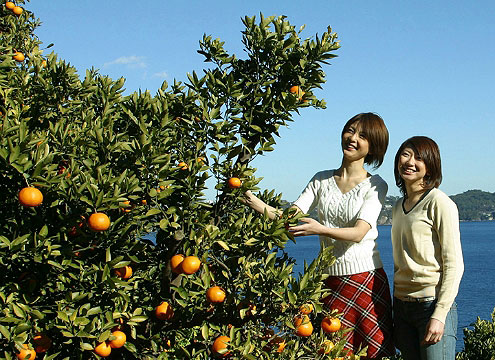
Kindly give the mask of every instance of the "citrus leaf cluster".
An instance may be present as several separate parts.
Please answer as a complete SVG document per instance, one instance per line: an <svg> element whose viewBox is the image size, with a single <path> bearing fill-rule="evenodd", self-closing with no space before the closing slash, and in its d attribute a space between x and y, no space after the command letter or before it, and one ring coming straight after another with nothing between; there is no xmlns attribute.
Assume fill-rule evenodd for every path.
<svg viewBox="0 0 495 360"><path fill-rule="evenodd" d="M308 107L324 108L325 104L313 93L326 81L322 68L340 47L331 28L313 39L303 39L285 17L245 17L242 39L247 55L242 59L227 53L221 41L205 35L198 49L209 65L202 75L188 74L186 82L164 83L155 95L141 90L126 94L124 78L114 80L90 68L82 78L72 66L53 53L46 55L33 31L40 23L26 6L19 17L1 5L0 16L0 244L0 263L3 273L0 283L0 352L10 359L24 347L44 354L45 359L85 359L110 356L121 359L208 359L226 352L236 358L299 358L315 354L326 337L320 330L304 339L295 335L292 320L303 303L313 304L312 322L324 314L320 300L327 292L322 287L325 269L334 260L331 251L322 252L300 275L293 273L294 260L285 251L286 242L294 240L285 227L301 218L288 208L275 222L250 210L240 201L245 190L255 190L259 180L250 164L254 157L272 151L280 126L287 126L298 112ZM199 269L173 272L169 260L176 254L198 259ZM41 190L43 203L24 207L18 200L19 192L25 187ZM281 196L272 191L259 194L263 201L282 208ZM226 297L213 303L205 295L213 285L222 289ZM216 354L211 344L220 336L229 336L228 346ZM316 355L321 359L342 354L342 346L336 346L332 353ZM204 194L212 182L217 194L213 201ZM14 49L26 55L22 63L13 58ZM305 91L303 96L289 91L295 84ZM165 303L168 313L157 315L157 308Z"/></svg>

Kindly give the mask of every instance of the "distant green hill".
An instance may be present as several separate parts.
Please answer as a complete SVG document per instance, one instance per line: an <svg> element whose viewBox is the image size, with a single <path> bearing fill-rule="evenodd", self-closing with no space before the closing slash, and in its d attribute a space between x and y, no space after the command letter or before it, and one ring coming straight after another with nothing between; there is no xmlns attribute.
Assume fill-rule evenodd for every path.
<svg viewBox="0 0 495 360"><path fill-rule="evenodd" d="M469 190L463 193L455 195L451 195L450 197L457 205L459 212L459 217L461 221L490 221L495 219L495 193L491 193L479 190ZM381 224L387 224L391 223L391 213L392 207L399 197L388 196L380 215L379 222Z"/></svg>
<svg viewBox="0 0 495 360"><path fill-rule="evenodd" d="M459 210L459 217L461 221L493 221L495 218L495 193L492 193L479 190L469 190L463 193L455 195L451 195L450 197L456 204ZM378 221L379 224L391 224L391 215L393 204L401 197L395 196L388 196L386 200ZM312 217L317 218L316 210L309 215Z"/></svg>
<svg viewBox="0 0 495 360"><path fill-rule="evenodd" d="M495 220L495 193L491 193L478 190L470 190L460 194L451 196L451 199L458 205L460 219L464 221L476 221Z"/></svg>

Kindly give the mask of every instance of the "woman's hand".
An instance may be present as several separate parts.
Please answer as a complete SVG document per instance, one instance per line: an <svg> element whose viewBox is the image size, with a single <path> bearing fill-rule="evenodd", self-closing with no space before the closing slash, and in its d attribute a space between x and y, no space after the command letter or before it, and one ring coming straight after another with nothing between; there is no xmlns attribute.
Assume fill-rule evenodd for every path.
<svg viewBox="0 0 495 360"><path fill-rule="evenodd" d="M305 222L305 224L289 227L289 231L295 236L318 235L323 234L327 228L321 224L317 221L311 218L301 218L300 221Z"/></svg>
<svg viewBox="0 0 495 360"><path fill-rule="evenodd" d="M239 200L244 204L248 206L254 210L262 214L267 211L269 218L273 220L282 212L268 205L256 196L249 190L247 190L242 197L239 197Z"/></svg>
<svg viewBox="0 0 495 360"><path fill-rule="evenodd" d="M438 343L441 339L444 333L444 324L440 321L436 319L431 318L428 323L426 327L426 332L424 337L421 343L421 345L428 345Z"/></svg>
<svg viewBox="0 0 495 360"><path fill-rule="evenodd" d="M244 194L244 196L240 196L239 199L243 204L250 206L250 202L251 204L253 201L253 197L255 197L250 190L247 190Z"/></svg>

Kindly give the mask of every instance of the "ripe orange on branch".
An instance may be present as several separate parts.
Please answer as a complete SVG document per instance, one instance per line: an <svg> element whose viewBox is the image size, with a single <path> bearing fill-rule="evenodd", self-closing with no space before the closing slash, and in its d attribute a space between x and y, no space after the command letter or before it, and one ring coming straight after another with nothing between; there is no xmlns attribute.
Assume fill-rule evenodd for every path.
<svg viewBox="0 0 495 360"><path fill-rule="evenodd" d="M22 52L16 51L13 56L13 59L19 62L23 62L25 60L25 56Z"/></svg>
<svg viewBox="0 0 495 360"><path fill-rule="evenodd" d="M320 347L320 348L318 351L319 354L329 354L334 347L335 346L333 342L327 339L328 340L324 340Z"/></svg>
<svg viewBox="0 0 495 360"><path fill-rule="evenodd" d="M102 357L108 357L111 353L112 348L110 346L107 342L102 342L94 348L94 352L98 355Z"/></svg>
<svg viewBox="0 0 495 360"><path fill-rule="evenodd" d="M216 357L225 357L229 355L231 353L228 351L226 351L229 341L230 343L230 339L228 336L222 335L218 337L217 337L214 342L212 346L212 351Z"/></svg>
<svg viewBox="0 0 495 360"><path fill-rule="evenodd" d="M132 272L132 267L128 265L124 266L115 270L115 274L119 277L123 279L128 279L132 276L133 270Z"/></svg>
<svg viewBox="0 0 495 360"><path fill-rule="evenodd" d="M43 199L43 195L39 189L32 187L24 187L19 193L18 198L20 202L23 206L29 207L33 207L38 206L42 203Z"/></svg>
<svg viewBox="0 0 495 360"><path fill-rule="evenodd" d="M164 301L160 305L155 308L155 313L156 317L160 320L169 320L173 317L174 313L172 308L170 304L169 303Z"/></svg>
<svg viewBox="0 0 495 360"><path fill-rule="evenodd" d="M228 185L231 189L235 189L240 188L242 183L240 179L236 177L230 177L228 181Z"/></svg>
<svg viewBox="0 0 495 360"><path fill-rule="evenodd" d="M183 274L184 273L190 275L196 273L199 269L201 265L201 262L199 258L195 256L186 256L180 265Z"/></svg>
<svg viewBox="0 0 495 360"><path fill-rule="evenodd" d="M29 348L27 344L23 344L23 347L16 355L19 360L30 359L28 360L33 360L36 358L36 354L35 350ZM29 359L28 357L29 355Z"/></svg>
<svg viewBox="0 0 495 360"><path fill-rule="evenodd" d="M8 1L5 4L6 8L10 10L12 10L15 6L16 5L12 2Z"/></svg>
<svg viewBox="0 0 495 360"><path fill-rule="evenodd" d="M310 336L313 332L313 326L308 316L306 315L299 315L301 316L296 316L294 320L295 331L296 335L304 337L306 337Z"/></svg>
<svg viewBox="0 0 495 360"><path fill-rule="evenodd" d="M102 213L94 213L89 217L88 221L88 225L92 231L103 231L107 230L110 226L110 220L108 216L106 214Z"/></svg>
<svg viewBox="0 0 495 360"><path fill-rule="evenodd" d="M175 254L170 260L170 265L172 272L178 274L182 273L181 263L182 263L185 257L181 254Z"/></svg>
<svg viewBox="0 0 495 360"><path fill-rule="evenodd" d="M118 331L113 331L111 335L116 338L112 340L109 340L109 344L111 348L121 348L126 342L126 335L124 332L117 330Z"/></svg>
<svg viewBox="0 0 495 360"><path fill-rule="evenodd" d="M291 87L290 90L291 93L296 94L300 92L301 91L299 86L295 85Z"/></svg>
<svg viewBox="0 0 495 360"><path fill-rule="evenodd" d="M12 11L15 15L19 15L18 16L22 14L23 10L22 7L16 6L12 9Z"/></svg>
<svg viewBox="0 0 495 360"><path fill-rule="evenodd" d="M321 321L321 326L324 332L328 334L329 333L333 333L339 331L341 327L341 323L340 319L333 317L326 317Z"/></svg>
<svg viewBox="0 0 495 360"><path fill-rule="evenodd" d="M303 337L309 337L313 332L313 326L311 322L309 320L308 322L300 324L300 325L296 327L296 332L295 330L296 335Z"/></svg>
<svg viewBox="0 0 495 360"><path fill-rule="evenodd" d="M299 309L300 313L306 315L310 314L313 310L314 309L312 304L308 303L306 304L301 305Z"/></svg>
<svg viewBox="0 0 495 360"><path fill-rule="evenodd" d="M187 170L188 168L188 167L187 163L183 162L179 162L178 167L182 169L180 170Z"/></svg>
<svg viewBox="0 0 495 360"><path fill-rule="evenodd" d="M221 287L217 286L213 286L208 289L206 293L207 299L210 303L221 303L225 300L226 294L224 290Z"/></svg>

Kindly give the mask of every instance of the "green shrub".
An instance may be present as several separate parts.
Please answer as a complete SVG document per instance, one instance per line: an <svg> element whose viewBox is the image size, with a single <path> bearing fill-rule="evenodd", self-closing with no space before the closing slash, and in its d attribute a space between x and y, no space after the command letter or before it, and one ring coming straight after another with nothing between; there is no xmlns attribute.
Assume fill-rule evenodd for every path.
<svg viewBox="0 0 495 360"><path fill-rule="evenodd" d="M472 324L473 329L465 328L464 331L464 350L456 355L456 360L495 360L495 308L491 315L491 321L487 320L483 320L478 317L475 323Z"/></svg>

